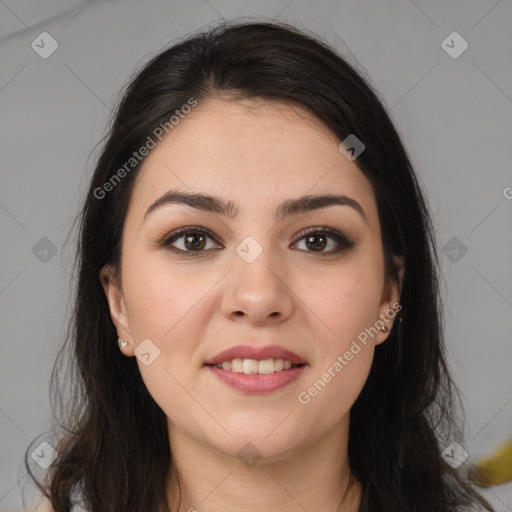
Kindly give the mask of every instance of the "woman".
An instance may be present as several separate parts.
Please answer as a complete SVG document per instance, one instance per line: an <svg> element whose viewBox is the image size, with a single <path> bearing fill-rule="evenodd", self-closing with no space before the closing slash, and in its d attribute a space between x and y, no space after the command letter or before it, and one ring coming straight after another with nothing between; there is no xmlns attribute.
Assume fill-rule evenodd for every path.
<svg viewBox="0 0 512 512"><path fill-rule="evenodd" d="M58 454L40 487L56 512L66 510L80 497L86 510L139 511L291 510L365 512L493 510L441 455L453 443L463 444L455 418L457 390L449 374L444 351L436 245L427 204L397 132L375 93L359 74L324 43L283 23L251 23L220 26L167 49L146 65L129 84L120 103L94 173L80 219L77 290L70 341L75 396L55 450Z"/></svg>

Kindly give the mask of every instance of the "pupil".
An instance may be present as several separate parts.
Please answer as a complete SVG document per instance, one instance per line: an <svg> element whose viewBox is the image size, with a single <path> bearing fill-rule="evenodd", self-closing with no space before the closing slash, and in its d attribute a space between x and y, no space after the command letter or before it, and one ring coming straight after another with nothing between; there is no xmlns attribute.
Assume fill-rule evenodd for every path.
<svg viewBox="0 0 512 512"><path fill-rule="evenodd" d="M204 246L204 236L200 234L196 234L198 235L190 235L186 237L186 239L185 244L187 248L198 249L196 248L202 249ZM198 238L199 237L203 240L198 244L193 242L195 238ZM188 244L190 243L192 247L190 247L186 244Z"/></svg>
<svg viewBox="0 0 512 512"><path fill-rule="evenodd" d="M309 248L309 246L310 242L312 244L313 248L319 249L321 250L325 248L326 244L326 240L325 236L321 235L314 235L312 236L311 236L306 239L306 243ZM315 239L319 239L323 240L319 243L321 244L316 244L313 242Z"/></svg>

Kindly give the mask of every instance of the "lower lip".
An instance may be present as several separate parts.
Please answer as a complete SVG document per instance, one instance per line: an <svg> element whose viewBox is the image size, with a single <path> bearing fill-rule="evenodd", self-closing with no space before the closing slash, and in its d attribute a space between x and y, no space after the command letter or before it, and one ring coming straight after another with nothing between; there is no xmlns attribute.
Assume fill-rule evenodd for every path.
<svg viewBox="0 0 512 512"><path fill-rule="evenodd" d="M307 365L303 365L286 370L275 372L271 374L246 374L238 372L234 372L213 366L207 366L220 380L233 388L245 393L254 394L262 394L276 391L297 380L304 370Z"/></svg>

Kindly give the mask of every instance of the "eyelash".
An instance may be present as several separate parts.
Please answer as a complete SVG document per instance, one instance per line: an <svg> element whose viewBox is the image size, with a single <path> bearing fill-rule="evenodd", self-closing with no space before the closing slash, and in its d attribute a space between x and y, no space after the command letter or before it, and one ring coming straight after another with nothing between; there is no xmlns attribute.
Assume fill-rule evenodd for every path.
<svg viewBox="0 0 512 512"><path fill-rule="evenodd" d="M215 238L210 231L198 226L191 226L180 228L172 232L165 237L157 244L178 254L185 254L192 257L198 257L209 250L195 251L186 251L170 246L173 242L190 234L201 234L215 240ZM298 233L298 238L294 241L294 245L308 235L327 235L338 243L339 247L334 250L316 252L319 254L330 255L339 253L346 249L351 249L355 244L351 241L342 233L326 226L320 228L306 228ZM315 254L315 251L304 251L309 252Z"/></svg>

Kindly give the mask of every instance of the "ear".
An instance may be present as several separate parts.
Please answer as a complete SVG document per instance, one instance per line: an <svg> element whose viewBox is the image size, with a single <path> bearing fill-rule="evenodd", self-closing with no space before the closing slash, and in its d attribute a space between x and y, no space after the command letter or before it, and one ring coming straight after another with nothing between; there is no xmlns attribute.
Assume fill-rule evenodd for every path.
<svg viewBox="0 0 512 512"><path fill-rule="evenodd" d="M101 269L99 277L106 296L112 321L115 325L118 337L122 340L128 342L128 345L122 349L124 354L130 356L134 355L135 344L130 332L128 312L121 285L116 278L113 269L110 265L106 265Z"/></svg>
<svg viewBox="0 0 512 512"><path fill-rule="evenodd" d="M394 256L393 259L394 265L397 270L397 280L390 278L384 287L380 308L380 319L383 321L378 323L379 333L375 337L375 345L379 344L386 340L396 320L397 315L400 309L397 306L400 301L405 271L404 259L400 256ZM379 329L382 324L386 325L389 329L389 331L385 332Z"/></svg>

